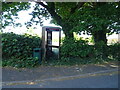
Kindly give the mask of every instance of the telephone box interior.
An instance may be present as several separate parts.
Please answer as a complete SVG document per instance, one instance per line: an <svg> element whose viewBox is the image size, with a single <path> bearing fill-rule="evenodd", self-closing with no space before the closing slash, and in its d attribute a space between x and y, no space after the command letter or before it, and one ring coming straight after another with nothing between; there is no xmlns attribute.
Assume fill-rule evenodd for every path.
<svg viewBox="0 0 120 90"><path fill-rule="evenodd" d="M42 59L48 59L52 57L53 58L58 58L59 60L60 56L60 49L61 35L61 28L59 27L55 27L45 26L43 27L42 28L42 50L43 54L42 55Z"/></svg>

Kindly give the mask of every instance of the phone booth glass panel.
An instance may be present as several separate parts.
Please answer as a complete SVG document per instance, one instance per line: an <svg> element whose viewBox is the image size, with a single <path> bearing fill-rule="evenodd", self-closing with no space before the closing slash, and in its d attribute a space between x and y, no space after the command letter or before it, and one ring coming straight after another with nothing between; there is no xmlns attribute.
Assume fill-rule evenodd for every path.
<svg viewBox="0 0 120 90"><path fill-rule="evenodd" d="M42 59L49 59L51 57L55 57L56 59L56 56L59 60L60 56L60 49L61 35L61 28L59 27L53 27L45 26L43 27L42 28L42 53L43 51Z"/></svg>

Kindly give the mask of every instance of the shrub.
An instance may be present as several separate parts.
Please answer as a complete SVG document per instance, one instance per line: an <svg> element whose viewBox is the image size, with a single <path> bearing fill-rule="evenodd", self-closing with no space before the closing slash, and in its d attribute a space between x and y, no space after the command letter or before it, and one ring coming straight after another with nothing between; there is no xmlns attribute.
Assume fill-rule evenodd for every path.
<svg viewBox="0 0 120 90"><path fill-rule="evenodd" d="M107 58L108 56L108 48L106 44L105 45L103 41L99 41L101 42L98 42L94 45L95 49L95 58L98 59L102 59L100 60Z"/></svg>
<svg viewBox="0 0 120 90"><path fill-rule="evenodd" d="M10 66L18 68L30 67L34 67L38 65L39 63L38 59L36 58L30 57L26 57L28 58L14 59L16 58L6 59L2 62L2 66Z"/></svg>
<svg viewBox="0 0 120 90"><path fill-rule="evenodd" d="M116 60L120 60L120 55L119 57L120 53L120 43L116 43L112 45L106 46L108 45L106 45L102 42L100 42L96 44L95 47L95 52L96 50L95 55L96 57L94 58L99 59L105 59Z"/></svg>
<svg viewBox="0 0 120 90"><path fill-rule="evenodd" d="M30 62L34 64L33 57L32 59L33 48L37 48L41 46L41 41L39 37L35 36L27 35L28 34L23 35L19 35L12 33L3 33L2 36L2 52L3 62L3 66L7 64L14 66L12 65L14 62L14 65L18 65L18 63L24 65L25 68L27 66L25 65L29 66L30 64ZM28 63L29 65L27 65Z"/></svg>
<svg viewBox="0 0 120 90"><path fill-rule="evenodd" d="M83 39L79 40L74 40L76 39L72 40L74 39L68 39L70 40L65 40L64 39L63 44L61 48L61 55L65 57L80 57L81 58L92 57L94 52L94 49L92 45L88 45L88 41L86 40L81 40Z"/></svg>
<svg viewBox="0 0 120 90"><path fill-rule="evenodd" d="M115 44L108 46L108 50L109 58L115 60L120 61L120 43L115 43Z"/></svg>
<svg viewBox="0 0 120 90"><path fill-rule="evenodd" d="M77 63L83 64L92 63L100 63L105 61L118 60L119 62L120 58L120 43L119 43L112 45L108 46L106 45L102 42L97 43L94 45L90 45L89 46L88 41L80 39L82 40L80 40L68 39L70 40L64 40L63 44L61 48L61 51L62 61L60 62L64 62L68 64L69 62L69 64L74 63L74 64Z"/></svg>

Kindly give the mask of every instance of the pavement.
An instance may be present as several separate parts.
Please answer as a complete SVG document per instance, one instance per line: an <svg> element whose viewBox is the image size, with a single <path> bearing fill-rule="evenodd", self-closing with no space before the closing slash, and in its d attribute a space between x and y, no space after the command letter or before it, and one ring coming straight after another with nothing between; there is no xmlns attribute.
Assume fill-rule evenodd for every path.
<svg viewBox="0 0 120 90"><path fill-rule="evenodd" d="M105 72L103 76L103 74L101 75L96 75L92 76L92 75L81 77L83 76L76 77L72 77L71 79L71 77L55 79L43 80L28 82L10 83L6 85L3 86L3 88L117 88L119 87L118 82L118 74L114 73L110 74L110 72L108 75L108 72L105 76Z"/></svg>
<svg viewBox="0 0 120 90"><path fill-rule="evenodd" d="M67 80L69 82L70 79L74 79L75 80L76 82L78 79L79 78L84 77L88 78L86 77L95 76L99 76L103 75L101 76L109 75L118 76L118 62L111 62L107 63L107 62L103 64L94 64L82 65L66 66L41 66L34 68L23 68L19 69L10 67L3 67L2 70L2 83L3 87L7 86L12 87L14 85L31 85L35 83L39 83L44 81L57 80ZM115 79L116 80L119 78ZM50 86L52 86L51 84ZM112 81L112 78L111 79Z"/></svg>

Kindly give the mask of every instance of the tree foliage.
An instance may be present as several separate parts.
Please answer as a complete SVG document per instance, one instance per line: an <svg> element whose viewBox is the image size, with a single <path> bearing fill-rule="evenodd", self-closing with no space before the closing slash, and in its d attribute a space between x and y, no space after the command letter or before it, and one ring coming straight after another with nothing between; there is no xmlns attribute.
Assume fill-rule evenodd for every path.
<svg viewBox="0 0 120 90"><path fill-rule="evenodd" d="M95 42L104 41L106 43L107 43L106 34L107 32L109 36L110 35L114 33L114 32L118 33L120 26L119 22L120 16L118 16L118 14L120 10L119 7L120 9L119 3L108 3L104 2L106 3L87 3L81 8L77 11L76 12L71 18L72 21L74 21L74 28L72 30L73 32L82 33L80 32L85 31L83 32L89 35L93 35L94 39Z"/></svg>
<svg viewBox="0 0 120 90"><path fill-rule="evenodd" d="M120 7L119 4L120 3L96 3L96 5L95 5L92 3L90 3L89 7L87 6L83 7L78 11L75 13L74 17L71 18L75 20L73 21L76 21L76 23L74 23L74 26L76 26L73 30L76 32L87 31L87 33L88 35L100 30L104 29L104 31L110 34L113 34L111 33L115 32L117 33L120 27L119 22L120 17L118 15L120 9L118 8ZM78 19L78 23L77 21Z"/></svg>
<svg viewBox="0 0 120 90"><path fill-rule="evenodd" d="M118 31L120 27L120 15L119 17L120 9L120 2L102 2L104 3L96 2L36 2L34 7L34 11L32 11L31 15L33 16L28 24L31 25L34 21L37 25L39 23L42 25L43 22L42 17L45 17L45 19L49 19L49 17L52 17L52 21L51 22L61 26L67 38L73 38L73 32L77 32L79 33L83 31L88 33L89 34L93 35L95 41L101 41L107 42L106 37L106 33L111 34ZM6 14L9 15L5 18L6 24L11 22L9 21L7 21L6 18L10 17L11 20L11 14L14 15L15 15L15 13L23 9L24 10L29 8L30 4L28 3L10 3L10 5L9 6L9 2L5 8L3 6L3 11L7 11L7 12L11 11L10 14ZM13 8L6 9L6 7L11 7ZM20 8L16 10L16 6ZM15 11L13 14L12 11ZM5 14L4 16L6 16ZM3 26L5 26L4 24ZM104 38L101 38L102 37Z"/></svg>
<svg viewBox="0 0 120 90"><path fill-rule="evenodd" d="M22 25L20 23L16 23L15 20L15 19L19 19L18 16L18 12L22 10L26 10L30 8L30 3L22 2L2 2L2 28L5 28L7 26L15 26Z"/></svg>

